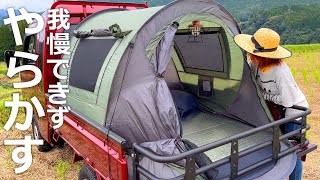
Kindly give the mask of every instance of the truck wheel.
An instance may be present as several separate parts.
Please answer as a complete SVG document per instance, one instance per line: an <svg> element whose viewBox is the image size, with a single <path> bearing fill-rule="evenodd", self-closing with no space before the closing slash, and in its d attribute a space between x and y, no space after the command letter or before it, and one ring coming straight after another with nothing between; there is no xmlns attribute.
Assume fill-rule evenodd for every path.
<svg viewBox="0 0 320 180"><path fill-rule="evenodd" d="M45 140L43 138L39 130L39 128L37 122L33 116L32 123L33 136L35 140L43 140L43 145L38 145L37 147L40 152L48 152L52 149L54 148Z"/></svg>
<svg viewBox="0 0 320 180"><path fill-rule="evenodd" d="M88 165L84 165L81 169L78 176L78 180L96 180L97 178L96 174Z"/></svg>

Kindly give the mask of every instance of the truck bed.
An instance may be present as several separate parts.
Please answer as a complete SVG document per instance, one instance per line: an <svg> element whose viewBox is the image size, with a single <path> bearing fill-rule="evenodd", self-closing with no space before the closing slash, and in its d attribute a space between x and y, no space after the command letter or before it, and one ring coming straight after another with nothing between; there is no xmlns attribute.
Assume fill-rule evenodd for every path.
<svg viewBox="0 0 320 180"><path fill-rule="evenodd" d="M198 147L244 132L254 128L254 127L237 121L217 116L207 113L198 111L190 115L182 122L183 134L183 139L186 139L197 145ZM240 170L250 166L272 155L272 148L273 147L269 146L243 157L239 159L239 168ZM264 131L255 134L250 136L246 138L239 140L239 152L257 145L267 141L271 141L273 136L272 132ZM225 145L206 152L205 153L211 160L213 162L220 160L230 155L231 144L227 144ZM237 179L251 179L256 178L269 171L274 168L276 163L271 163L258 170ZM217 178L218 179L224 178L230 174L230 163L224 165L217 168L219 171ZM174 169L182 173L184 172L184 168L179 168L175 167ZM197 179L202 179L199 175Z"/></svg>
<svg viewBox="0 0 320 180"><path fill-rule="evenodd" d="M183 139L186 139L197 145L198 147L229 137L233 135L239 134L246 131L255 128L251 126L237 121L224 118L203 112L198 111L188 116L182 123L183 131ZM255 146L264 142L272 140L272 132L263 131L261 132L240 140L239 143L239 151ZM205 153L212 161L216 161L224 158L230 155L230 145L228 144L206 152Z"/></svg>
<svg viewBox="0 0 320 180"><path fill-rule="evenodd" d="M182 152L180 155L175 155L171 157L166 157L166 160L161 160L161 155L158 155L136 144L134 146L137 151L146 157L157 163L163 163L172 170L172 173L176 175L178 179L182 179L190 174L190 169L197 167L189 165L192 160L187 157L194 157L203 151L213 162L196 170L196 179L203 179L202 174L206 168L214 168L219 171L215 179L227 179L232 178L238 180L257 179L261 180L278 179L284 179L290 175L296 164L297 157L295 150L299 148L299 145L293 146L284 139L291 136L287 134L283 135L278 132L273 133L273 129L280 125L296 119L296 117L281 119L281 120L269 123L260 127L254 127L236 120L204 112L194 112L183 118L181 123L183 132L182 138L190 141L199 147L191 151ZM146 175L152 179L160 176L138 169L139 173ZM176 165L177 160L185 159L190 162L185 166ZM310 114L310 109L296 106L294 109L305 111L305 114ZM237 142L239 144L234 144L232 149L230 143ZM236 173L236 177L231 177ZM307 140L304 144L308 144ZM229 152L233 152L232 156ZM275 154L279 157L274 157ZM280 146L277 147L278 142ZM138 165L139 168L142 166Z"/></svg>

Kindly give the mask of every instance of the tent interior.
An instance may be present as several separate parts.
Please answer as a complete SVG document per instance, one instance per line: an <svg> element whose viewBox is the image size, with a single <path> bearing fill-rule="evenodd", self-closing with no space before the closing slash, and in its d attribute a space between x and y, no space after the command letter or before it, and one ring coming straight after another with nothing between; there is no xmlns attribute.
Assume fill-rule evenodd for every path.
<svg viewBox="0 0 320 180"><path fill-rule="evenodd" d="M238 118L229 116L225 113L226 109L232 104L237 97L239 90L243 73L243 68L245 61L242 52L235 44L230 34L217 24L206 21L201 21L202 26L198 32L193 32L192 21L180 25L174 37L174 48L171 60L164 74L164 78L169 88L180 118L182 126L182 138L190 141L199 147L255 128L253 124L242 121ZM272 140L272 132L268 131L261 131L261 132L239 140L239 152L267 141ZM242 169L261 160L270 156L271 148L269 147L241 159L243 162L240 169ZM230 155L230 143L206 152L205 153L213 162L220 160ZM221 170L217 178L221 178L228 175L228 166L217 168ZM269 171L273 167L269 165L263 172Z"/></svg>

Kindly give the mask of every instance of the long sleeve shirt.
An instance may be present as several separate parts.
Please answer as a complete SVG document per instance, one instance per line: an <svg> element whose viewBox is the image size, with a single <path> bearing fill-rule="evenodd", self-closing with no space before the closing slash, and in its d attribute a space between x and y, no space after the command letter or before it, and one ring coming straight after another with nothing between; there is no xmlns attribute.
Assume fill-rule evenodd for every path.
<svg viewBox="0 0 320 180"><path fill-rule="evenodd" d="M299 111L289 108L295 105L306 107L308 107L307 101L304 95L298 86L293 77L290 69L285 62L282 62L279 66L274 66L269 70L265 72L258 69L257 65L249 63L253 72L257 82L261 90L263 96L265 100L271 101L279 105L281 105L287 108L285 116L288 117L300 112Z"/></svg>

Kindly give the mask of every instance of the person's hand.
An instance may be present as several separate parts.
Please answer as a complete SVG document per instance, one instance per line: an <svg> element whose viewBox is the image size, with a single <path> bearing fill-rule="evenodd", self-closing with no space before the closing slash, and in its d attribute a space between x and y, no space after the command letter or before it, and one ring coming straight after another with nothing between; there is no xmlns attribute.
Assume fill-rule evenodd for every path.
<svg viewBox="0 0 320 180"><path fill-rule="evenodd" d="M275 103L275 104L282 105L282 103L280 99L280 96L278 95L274 95L264 91L265 90L261 90L261 93L263 97L266 101L271 101Z"/></svg>

